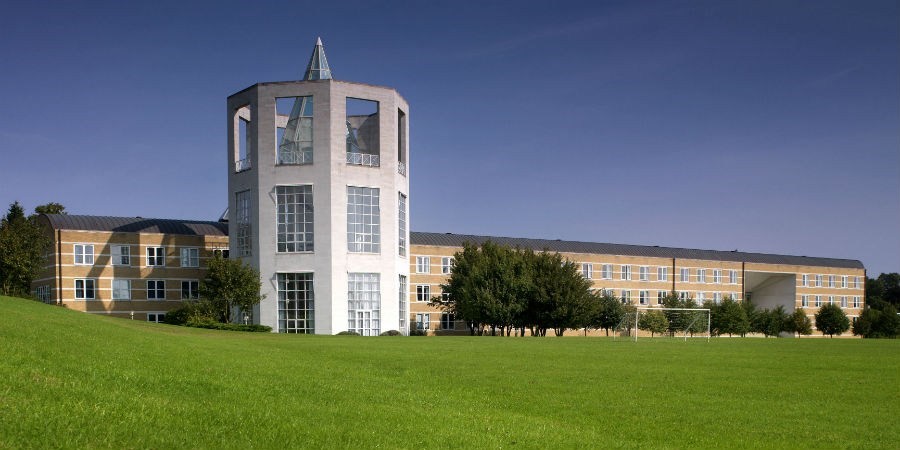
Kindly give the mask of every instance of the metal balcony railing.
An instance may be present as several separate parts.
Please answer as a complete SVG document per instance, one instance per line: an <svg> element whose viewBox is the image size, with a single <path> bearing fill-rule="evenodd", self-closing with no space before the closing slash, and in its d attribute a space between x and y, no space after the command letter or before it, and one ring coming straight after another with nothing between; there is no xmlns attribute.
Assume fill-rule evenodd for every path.
<svg viewBox="0 0 900 450"><path fill-rule="evenodd" d="M299 165L312 164L313 160L313 154L312 150L306 150L302 151L283 151L279 152L278 161L278 165Z"/></svg>
<svg viewBox="0 0 900 450"><path fill-rule="evenodd" d="M346 152L346 160L348 164L368 166L375 167L380 167L380 156L376 154L371 154L351 152Z"/></svg>
<svg viewBox="0 0 900 450"><path fill-rule="evenodd" d="M403 162L398 162L398 173L404 176L406 176L406 164Z"/></svg>
<svg viewBox="0 0 900 450"><path fill-rule="evenodd" d="M249 159L249 155L247 158L235 161L235 173L240 172L248 170L252 167L250 157Z"/></svg>

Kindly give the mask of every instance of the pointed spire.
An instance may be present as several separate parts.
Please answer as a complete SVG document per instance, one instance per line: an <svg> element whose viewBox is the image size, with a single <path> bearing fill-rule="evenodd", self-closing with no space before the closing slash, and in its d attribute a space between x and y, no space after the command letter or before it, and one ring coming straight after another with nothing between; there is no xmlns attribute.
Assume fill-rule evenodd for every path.
<svg viewBox="0 0 900 450"><path fill-rule="evenodd" d="M315 80L332 79L331 71L326 58L323 44L320 37L319 37L315 46L303 79L306 80Z"/></svg>

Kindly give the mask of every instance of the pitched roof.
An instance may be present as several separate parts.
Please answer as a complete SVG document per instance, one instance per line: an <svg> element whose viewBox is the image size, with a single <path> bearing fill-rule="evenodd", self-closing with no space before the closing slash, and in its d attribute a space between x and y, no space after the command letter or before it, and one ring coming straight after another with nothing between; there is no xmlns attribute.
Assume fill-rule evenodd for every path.
<svg viewBox="0 0 900 450"><path fill-rule="evenodd" d="M184 235L205 235L228 236L228 223L209 221L200 221L144 218L140 217L120 217L58 214L48 214L44 215L53 229L145 233L154 233Z"/></svg>
<svg viewBox="0 0 900 450"><path fill-rule="evenodd" d="M730 251L706 250L634 245L553 240L466 235L446 233L410 232L411 243L415 245L424 245L462 247L464 243L480 244L486 241L508 246L532 249L538 251L545 250L563 253L607 254L612 255L671 258L740 262L831 267L865 269L859 260L754 253Z"/></svg>

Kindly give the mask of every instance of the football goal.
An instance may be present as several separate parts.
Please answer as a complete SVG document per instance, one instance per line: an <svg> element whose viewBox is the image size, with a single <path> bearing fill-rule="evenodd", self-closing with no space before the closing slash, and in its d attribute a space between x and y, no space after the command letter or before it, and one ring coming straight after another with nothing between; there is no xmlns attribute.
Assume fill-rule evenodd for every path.
<svg viewBox="0 0 900 450"><path fill-rule="evenodd" d="M637 341L639 335L643 337L671 337L687 339L692 338L710 338L711 312L706 308L689 308L637 307L633 314L627 314L622 319L617 327L615 336L630 337Z"/></svg>

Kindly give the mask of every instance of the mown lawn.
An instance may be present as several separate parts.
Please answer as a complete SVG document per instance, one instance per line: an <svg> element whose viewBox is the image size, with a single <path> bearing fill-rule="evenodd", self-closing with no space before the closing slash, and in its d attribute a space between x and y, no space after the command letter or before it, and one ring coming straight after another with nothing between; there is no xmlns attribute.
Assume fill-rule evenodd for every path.
<svg viewBox="0 0 900 450"><path fill-rule="evenodd" d="M108 447L117 448L390 448L453 447L482 448L637 448L895 448L900 439L900 341L867 341L852 339L784 339L642 340L638 342L600 338L339 337L256 334L191 329L89 315L25 300L0 297L0 448Z"/></svg>

